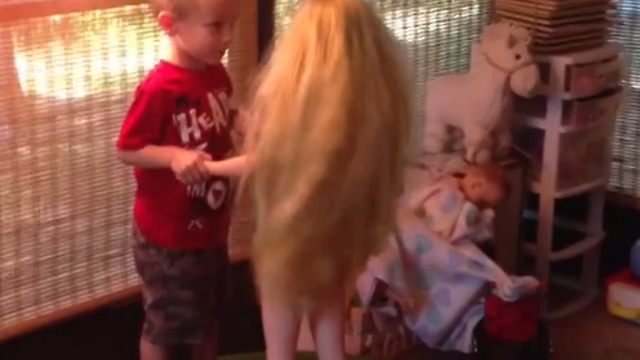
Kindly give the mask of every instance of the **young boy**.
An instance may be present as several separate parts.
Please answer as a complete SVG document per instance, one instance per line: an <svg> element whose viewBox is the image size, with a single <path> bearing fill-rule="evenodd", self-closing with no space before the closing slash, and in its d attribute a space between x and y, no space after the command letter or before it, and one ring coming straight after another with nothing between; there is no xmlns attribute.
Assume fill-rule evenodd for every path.
<svg viewBox="0 0 640 360"><path fill-rule="evenodd" d="M151 5L155 12L159 26L170 42L168 52L140 84L123 123L117 144L119 160L133 167L137 186L134 204L134 261L142 283L146 315L140 345L140 360L166 360L175 348L189 348L193 359L215 359L217 354L216 309L222 295L227 258L225 246L230 219L230 183L227 177L210 177L205 161L226 159L232 151L229 102L232 92L231 82L221 60L229 45L237 9L236 0L152 0Z"/></svg>

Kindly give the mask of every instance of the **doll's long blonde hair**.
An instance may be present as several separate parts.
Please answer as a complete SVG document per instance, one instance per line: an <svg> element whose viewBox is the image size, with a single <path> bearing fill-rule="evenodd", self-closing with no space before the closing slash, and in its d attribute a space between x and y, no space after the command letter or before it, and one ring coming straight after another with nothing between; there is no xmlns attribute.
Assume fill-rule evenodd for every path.
<svg viewBox="0 0 640 360"><path fill-rule="evenodd" d="M409 80L401 50L374 10L364 0L305 0L300 6L289 28L276 42L270 59L260 75L252 104L256 122L249 131L247 150L255 160L252 180L256 206L257 229L253 249L255 270L263 301L312 301L330 296L329 292L348 286L372 254L381 249L394 224L395 202L402 189L402 171L407 151L409 124L412 112Z"/></svg>

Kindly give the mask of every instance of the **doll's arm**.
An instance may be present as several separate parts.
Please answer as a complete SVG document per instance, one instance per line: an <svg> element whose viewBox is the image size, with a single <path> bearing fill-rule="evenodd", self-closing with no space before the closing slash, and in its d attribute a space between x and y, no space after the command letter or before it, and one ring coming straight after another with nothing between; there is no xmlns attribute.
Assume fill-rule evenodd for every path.
<svg viewBox="0 0 640 360"><path fill-rule="evenodd" d="M241 177L247 172L250 165L248 159L247 155L243 155L235 157L229 159L217 161L206 161L205 166L210 175L214 176L218 176Z"/></svg>
<svg viewBox="0 0 640 360"><path fill-rule="evenodd" d="M410 210L415 213L419 213L423 211L425 202L439 191L439 189L436 189L432 186L428 186L421 189L410 195L407 201L407 205Z"/></svg>

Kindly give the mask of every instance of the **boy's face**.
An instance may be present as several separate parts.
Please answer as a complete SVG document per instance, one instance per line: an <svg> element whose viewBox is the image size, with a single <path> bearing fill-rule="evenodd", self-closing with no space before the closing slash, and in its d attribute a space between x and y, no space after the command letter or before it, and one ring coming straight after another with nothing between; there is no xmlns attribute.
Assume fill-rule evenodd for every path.
<svg viewBox="0 0 640 360"><path fill-rule="evenodd" d="M168 17L163 20L161 14L159 20L161 25L179 51L197 63L216 64L220 62L230 45L235 20L237 16L237 0L196 0L195 6L181 14L164 14Z"/></svg>

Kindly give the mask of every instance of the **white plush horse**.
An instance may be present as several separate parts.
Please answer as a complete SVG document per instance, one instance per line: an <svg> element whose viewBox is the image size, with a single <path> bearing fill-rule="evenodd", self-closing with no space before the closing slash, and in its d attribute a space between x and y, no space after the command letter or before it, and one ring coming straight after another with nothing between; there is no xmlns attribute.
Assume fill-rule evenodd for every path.
<svg viewBox="0 0 640 360"><path fill-rule="evenodd" d="M533 61L529 48L531 37L526 29L507 23L501 22L487 26L476 44L473 44L471 67L467 73L445 75L431 80L427 86L426 109L426 118L423 131L423 149L425 153L436 154L448 151L447 145L456 141L455 150L465 150L465 159L472 163L485 163L508 152L512 140L508 122L511 111L513 92L523 97L530 97L534 95L540 79L538 68ZM462 142L456 140L456 135L462 135Z"/></svg>

